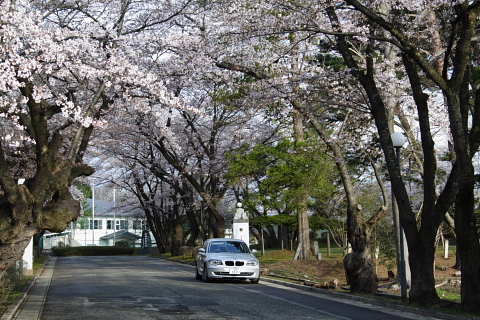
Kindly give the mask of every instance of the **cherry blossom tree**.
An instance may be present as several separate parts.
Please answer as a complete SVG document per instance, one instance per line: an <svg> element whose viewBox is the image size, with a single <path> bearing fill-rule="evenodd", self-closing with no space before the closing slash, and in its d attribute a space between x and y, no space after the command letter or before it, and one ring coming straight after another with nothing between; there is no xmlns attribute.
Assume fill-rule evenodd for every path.
<svg viewBox="0 0 480 320"><path fill-rule="evenodd" d="M349 112L356 113L355 103L365 104L355 96L361 96L361 92L346 81L342 83L341 77L351 78L347 72L342 72L341 76L334 74L339 70L346 69L338 53L328 52L332 47L327 38L316 37L312 39L308 32L304 32L297 25L304 19L314 17L317 8L300 8L298 13L287 11L294 7L273 3L264 3L258 6L246 6L229 25L234 31L228 28L225 33L235 38L230 43L236 48L238 42L242 40L239 51L222 52L217 56L218 66L243 73L255 79L256 95L251 97L258 103L264 103L265 110L272 105L293 115L293 137L297 143L301 143L305 132L303 122L312 124L316 118L308 118L315 113L321 115L319 119L326 122L325 128L319 124L318 129L323 133L322 138L330 147L333 152L333 157L341 170L348 201L348 217L350 224L349 237L353 250L358 252L356 264L348 264L352 291L377 292L377 286L369 244L370 235L373 227L386 211L386 205L373 215L368 223L363 223L363 214L353 192L353 187L344 160L342 151L329 132L337 130L338 140L344 138L342 127L356 121L357 125L364 121L364 125L356 127L354 132L371 134L371 130L365 130L365 124L372 124L367 115L369 110L363 115L350 115ZM309 228L307 223L303 223L306 211L298 210L299 231L304 259L309 256L308 239ZM350 135L346 140L356 143L345 143L345 149L351 148L360 149L365 136L353 140ZM245 20L241 19L242 14L249 17ZM347 106L349 111L340 111ZM334 111L333 105L340 106ZM338 130L333 127L339 123ZM237 41L235 35L241 35ZM384 205L387 197L384 195ZM304 203L299 198L298 203Z"/></svg>
<svg viewBox="0 0 480 320"><path fill-rule="evenodd" d="M455 202L455 229L463 235L458 241L464 279L471 279L462 282L462 303L467 310L478 310L478 281L470 281L479 277L478 235L473 222L473 172L472 159L478 148L478 136L476 132L476 103L470 104L469 99L475 101L475 78L476 58L471 53L476 51L475 32L478 3L465 1L446 2L398 1L394 3L375 1L365 3L349 0L342 2L321 1L314 3L296 3L280 1L261 2L253 6L240 2L228 12L234 17L226 20L230 28L224 33L237 38L231 42L237 51L219 51L217 65L247 74L258 79L274 78L276 72L285 75L269 83L271 89L290 81L291 87L283 86L276 98L295 102L299 82L293 82L295 66L301 65L303 78L326 80L323 70L298 61L319 52L314 43L330 45L330 52L339 54L347 67L345 76L360 85L374 119L381 148L385 156L396 198L400 208L400 221L405 230L411 254L409 260L412 271L412 287L410 291L410 301L425 304L435 303L438 299L434 286L433 265L435 250L434 241L438 228L450 206ZM416 151L421 150L421 176L423 188L423 198L420 218L417 220L400 172L390 138L395 112L399 115L399 122L411 136L406 126L417 127L421 137L420 144L415 144ZM437 167L436 150L442 141L434 139L431 128L433 111L443 110L448 116L449 127L446 136L450 138L455 154L453 165L441 192L437 188ZM412 123L406 123L402 113L410 103L410 110L415 116ZM304 55L292 55L302 46ZM420 77L425 77L428 81L422 82ZM396 92L391 88L402 88ZM290 72L281 72L282 68Z"/></svg>
<svg viewBox="0 0 480 320"><path fill-rule="evenodd" d="M473 280L478 276L478 254L470 254L477 251L478 242L475 227L465 222L473 220L473 172L472 159L478 148L475 126L475 104L469 108L469 99L475 99L475 93L466 89L476 88L472 70L477 67L475 57L470 55L476 45L472 38L478 9L477 5L466 2L460 2L447 5L442 1L431 3L401 1L385 9L385 3L372 2L364 5L354 0L334 4L321 4L316 8L294 7L277 22L280 29L301 32L310 32L310 37L318 35L331 37L334 48L342 55L349 72L363 88L373 115L400 209L400 220L405 229L411 255L409 260L412 271L412 287L410 291L410 301L428 304L439 300L434 288L433 265L435 251L434 241L438 228L450 206L455 202L455 219L463 223L463 227L455 224L456 232L463 232L459 246L465 250L460 258L469 260L466 271ZM408 125L417 127L421 135L421 144L414 147L422 153L421 176L423 184L423 197L420 220L415 219L414 206L408 198L390 140L392 129L392 99L388 97L388 82L398 82L399 79L407 79L408 87L394 106L399 115L399 122L412 137ZM448 135L454 147L456 159L441 192L437 191L437 161L435 153L441 140L433 138L432 132L433 110L441 110L442 103L449 119ZM478 310L478 302L474 302L478 287L465 280L462 284L462 303L467 310ZM406 123L401 109L396 107L409 102L414 108L418 122ZM397 67L395 73L386 74L384 60ZM392 44L396 47L397 53L393 60L385 54ZM429 78L429 82L419 81L421 76ZM452 29L447 21L456 21ZM282 3L278 1L276 8L280 11ZM291 23L294 18L298 21L296 25ZM463 169L457 168L460 162ZM459 151L463 155L458 158Z"/></svg>
<svg viewBox="0 0 480 320"><path fill-rule="evenodd" d="M475 99L475 92L468 92L469 85L475 88L471 71L476 65L476 61L471 55L471 50L475 45L473 37L479 10L478 5L462 2L445 6L443 2L429 4L405 2L392 10L387 19L383 18L375 5L367 7L356 1L345 1L372 24L370 39L366 44L367 52L374 52L376 30L386 30L388 34L387 40L396 45L401 53L401 66L408 77L416 107L422 139L424 197L420 227L417 222L397 165L389 137L390 133L386 116L385 103L379 99L378 86L373 77L374 60L367 56L365 60L365 68L360 66L348 47L347 35L337 35L337 47L368 94L383 150L390 173L395 194L400 210L400 220L405 230L410 252L409 262L412 270L412 286L409 300L427 304L439 299L434 289L433 264L435 251L434 242L437 230L449 207L455 202L455 226L462 269L462 305L468 310L478 312L478 285L471 285L480 275L480 261L478 237L475 226L470 223L474 217L473 206L473 168L472 159L478 148L478 136L475 122L476 104L470 105L470 99ZM435 144L430 125L429 109L435 102L435 94L434 90L438 90L443 94L450 125L449 130L456 157L447 182L438 197L435 188L436 169ZM439 53L432 50L433 44L423 36L435 32L436 25L429 25L432 21L424 18L434 8L441 29L444 52ZM418 12L415 23L429 31L420 33L404 26L411 25L411 11ZM332 8L328 9L333 26L339 31L339 22ZM434 58L443 60L443 67L439 69L437 64L432 64L431 55L440 54ZM421 75L431 80L428 86L420 81ZM427 45L427 50L422 51L422 43ZM455 21L453 26L446 21Z"/></svg>
<svg viewBox="0 0 480 320"><path fill-rule="evenodd" d="M358 120L352 131L358 135L345 143L344 150L361 145L375 136L384 155L410 252L409 261L412 272L411 302L430 304L438 301L433 272L436 233L448 210L454 204L454 218L462 275L462 305L467 310L479 313L480 251L474 213L474 173L472 160L479 148L478 119L478 48L476 30L480 7L476 1L360 1L354 0L305 2L244 0L229 4L182 1L43 2L18 0L0 3L1 60L0 94L0 121L2 133L0 143L0 274L18 258L33 234L41 230L62 231L69 221L76 219L80 208L69 190L74 178L92 174L93 168L85 164L84 156L95 128L118 124L141 136L184 181L204 199L211 215L212 234L221 235L224 219L216 207L229 187L222 178L225 167L224 153L248 140L256 143L276 130L261 122L274 114L289 115L293 130L289 133L299 145L303 142L304 126L313 124L319 134L340 132L351 123L348 119ZM416 204L410 200L390 137L395 125L403 128L409 140L423 195L419 219L414 211ZM439 185L438 150L450 150L451 166L445 166L446 179ZM440 140L432 129L443 115L444 141ZM334 151L338 142L325 134L324 141ZM358 105L365 106L372 118L356 112ZM244 118L254 130L234 126ZM157 126L148 132L143 125L147 118ZM349 226L349 241L354 246L356 230ZM264 109L264 118L259 120L254 112ZM158 177L165 173L160 170L151 170ZM414 141L416 129L420 138Z"/></svg>
<svg viewBox="0 0 480 320"><path fill-rule="evenodd" d="M76 219L80 211L79 202L73 199L69 187L75 178L93 173L93 168L83 163L83 158L90 138L95 126L105 125L101 118L107 113L126 104L132 105L141 110L151 99L157 102L180 106L180 102L171 95L160 79L138 64L137 52L131 50L132 44L140 40L139 33L159 26L177 16L189 3L176 3L176 7L151 6L152 15L139 14L140 3L127 5L123 2L75 2L49 3L21 1L3 1L0 5L0 22L2 47L0 64L2 69L0 106L2 137L0 148L1 186L0 225L0 276L20 257L32 236L40 230L63 231L69 222Z"/></svg>

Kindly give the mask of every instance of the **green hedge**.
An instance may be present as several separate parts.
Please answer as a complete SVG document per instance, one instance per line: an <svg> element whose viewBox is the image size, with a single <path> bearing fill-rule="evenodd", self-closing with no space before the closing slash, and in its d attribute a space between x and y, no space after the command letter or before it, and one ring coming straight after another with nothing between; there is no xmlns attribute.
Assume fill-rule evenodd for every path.
<svg viewBox="0 0 480 320"><path fill-rule="evenodd" d="M52 249L52 253L57 256L65 257L70 256L101 256L124 255L134 255L134 249L125 247L113 246L85 246L83 247L62 247L64 248L54 247Z"/></svg>

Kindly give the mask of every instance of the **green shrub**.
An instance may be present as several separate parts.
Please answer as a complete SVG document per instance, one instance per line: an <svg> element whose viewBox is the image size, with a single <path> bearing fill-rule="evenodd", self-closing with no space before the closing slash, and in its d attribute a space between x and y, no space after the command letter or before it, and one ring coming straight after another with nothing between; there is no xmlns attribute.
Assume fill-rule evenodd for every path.
<svg viewBox="0 0 480 320"><path fill-rule="evenodd" d="M116 246L88 246L84 247L66 247L62 248L54 247L52 249L52 253L57 256L67 257L68 256L100 256L123 255L133 255L134 251L133 248L122 247Z"/></svg>
<svg viewBox="0 0 480 320"><path fill-rule="evenodd" d="M118 242L117 240L115 246L124 247L132 247L132 245L131 241L123 240L119 240Z"/></svg>

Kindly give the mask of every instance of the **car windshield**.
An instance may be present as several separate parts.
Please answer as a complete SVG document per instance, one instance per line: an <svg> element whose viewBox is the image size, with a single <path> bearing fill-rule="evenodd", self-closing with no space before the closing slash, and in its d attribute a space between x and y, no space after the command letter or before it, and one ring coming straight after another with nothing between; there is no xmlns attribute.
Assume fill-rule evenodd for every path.
<svg viewBox="0 0 480 320"><path fill-rule="evenodd" d="M244 242L234 241L215 241L211 242L208 248L208 253L217 253L221 252L238 253L250 253L250 249L248 247Z"/></svg>

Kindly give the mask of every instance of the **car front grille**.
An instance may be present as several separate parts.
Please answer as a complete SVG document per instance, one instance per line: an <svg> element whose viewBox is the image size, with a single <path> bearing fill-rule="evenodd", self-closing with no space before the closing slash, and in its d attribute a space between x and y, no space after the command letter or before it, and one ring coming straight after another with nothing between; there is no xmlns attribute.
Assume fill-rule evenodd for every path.
<svg viewBox="0 0 480 320"><path fill-rule="evenodd" d="M241 272L240 274L232 275L228 273L230 272L214 272L215 275L222 276L253 276L254 274L254 272Z"/></svg>
<svg viewBox="0 0 480 320"><path fill-rule="evenodd" d="M225 265L228 266L244 266L245 262L243 261L225 261Z"/></svg>

